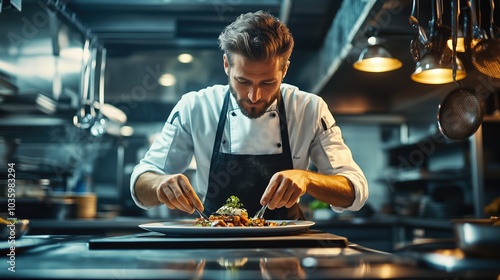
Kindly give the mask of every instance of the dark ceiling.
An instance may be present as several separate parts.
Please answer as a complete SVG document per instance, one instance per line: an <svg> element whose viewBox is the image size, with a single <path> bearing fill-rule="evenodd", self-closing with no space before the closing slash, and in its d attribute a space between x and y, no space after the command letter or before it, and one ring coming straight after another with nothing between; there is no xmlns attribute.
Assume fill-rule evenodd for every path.
<svg viewBox="0 0 500 280"><path fill-rule="evenodd" d="M217 50L216 39L221 30L239 14L260 9L269 11L278 16L287 23L296 41L296 47L292 61L292 67L286 82L293 83L308 91L314 90L328 101L333 112L346 114L404 112L430 99L432 105L447 92L453 89L453 85L436 86L418 84L409 78L414 69L414 64L409 51L409 44L414 32L408 21L413 2L409 0L377 0L352 42L352 49L325 85L321 88L301 82L306 76L303 67L314 54L320 51L332 22L342 4L351 5L346 1L313 0L203 1L172 0L168 1L148 0L143 1L83 0L68 1L68 8L76 13L86 27L99 38L109 51L110 57L123 56L140 65L153 65L151 61L161 61L166 52L175 54L179 51L187 51L198 52L199 57L204 57L199 68L203 71L209 70L210 75L194 71L186 71L192 77L185 87L178 90L169 100L174 100L183 92L196 89L213 83L225 83L220 54ZM393 55L403 61L403 67L395 71L377 74L361 72L353 69L352 64L366 44L367 31L370 26L375 27L383 43ZM111 79L110 95L130 91L131 85L126 83L135 80L127 76L123 78ZM431 17L431 1L420 1L419 18L428 33ZM443 24L449 24L451 15L449 1L443 1ZM468 80L476 81L477 77L466 57L460 56L470 71ZM115 64L115 76L123 75L118 69L127 69L122 60ZM142 73L133 70L127 70L140 78ZM487 1L480 1L482 5L489 6ZM489 7L485 7L485 12L489 12ZM487 17L483 16L483 20L487 23Z"/></svg>
<svg viewBox="0 0 500 280"><path fill-rule="evenodd" d="M296 47L292 57L292 65L284 82L295 84L304 90L313 92L322 96L336 115L382 114L403 115L424 107L433 113L442 98L456 87L453 83L442 85L426 85L413 82L410 77L415 65L409 49L414 32L408 21L412 6L411 0L245 0L67 0L63 1L43 1L69 13L69 20L82 31L96 37L98 41L107 51L105 90L104 96L107 103L117 104L128 114L131 121L163 120L168 112L165 108L175 103L185 92L198 89L213 84L227 82L222 66L222 55L217 45L217 37L224 27L242 13L259 10L270 11L287 23L296 41ZM341 33L351 32L355 35L341 47L347 51L338 62L331 73L316 73L322 61L318 57L325 49L325 39L333 23L344 5L348 11L361 3L372 6L360 19L358 25L348 26ZM384 46L397 58L403 62L403 68L385 73L366 73L355 70L352 65L363 48L367 46L367 30L375 30ZM498 81L478 74L465 54L458 54L469 74L462 84L477 87L480 83L490 90L500 87ZM144 83L151 78L157 78L162 72L172 72L177 78L177 85L170 87ZM419 21L428 33L432 1L420 1ZM189 65L177 62L177 55L186 52L193 54L194 60ZM450 2L444 0L443 24L450 24ZM482 15L489 14L489 0L479 0L482 6ZM482 24L488 24L488 16L482 16ZM342 34L335 34L329 39L336 41ZM500 22L499 11L495 11L495 21ZM25 0L26 5L39 2Z"/></svg>
<svg viewBox="0 0 500 280"><path fill-rule="evenodd" d="M165 103L173 103L185 92L202 88L215 83L227 83L222 66L222 54L218 48L217 37L226 25L233 21L240 14L252 11L261 10L269 11L286 22L294 37L296 44L293 56L293 66L287 77L287 82L292 83L303 74L301 65L321 47L335 15L343 1L317 0L303 1L299 0L203 1L172 0L168 1L148 0L137 1L91 0L73 0L68 2L66 8L75 14L80 22L92 33L107 50L108 56L106 86L106 102L118 104L125 110L141 114L137 118L144 120L147 111L160 111L141 107L161 106ZM160 86L148 89L148 94L137 94L143 79L152 72L168 71L175 72L178 82L175 87L167 88ZM188 65L180 64L177 60L177 54L188 52L194 55L194 62ZM123 108L130 107L132 102L134 108ZM158 118L164 118L163 113Z"/></svg>
<svg viewBox="0 0 500 280"><path fill-rule="evenodd" d="M90 31L96 35L109 50L115 53L161 48L178 49L217 49L217 38L222 29L239 15L250 11L265 10L285 19L297 42L297 49L301 50L306 49L315 50L320 46L332 20L342 1L315 0L305 1L295 0L291 1L271 0L234 1L172 0L167 1L151 0L132 1L126 0L117 1L113 0L73 0L67 2L67 7L76 14L81 21Z"/></svg>

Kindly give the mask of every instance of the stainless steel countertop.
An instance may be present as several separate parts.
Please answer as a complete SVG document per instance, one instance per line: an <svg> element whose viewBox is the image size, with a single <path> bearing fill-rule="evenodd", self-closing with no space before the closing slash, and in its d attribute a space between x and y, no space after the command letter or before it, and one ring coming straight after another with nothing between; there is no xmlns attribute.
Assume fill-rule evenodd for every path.
<svg viewBox="0 0 500 280"><path fill-rule="evenodd" d="M0 278L5 279L19 278L40 279L80 278L85 279L240 279L410 279L430 278L434 279L473 278L485 278L496 279L500 274L500 270L472 269L455 271L423 265L416 258L402 255L389 254L350 243L347 247L315 248L260 248L224 249L103 249L97 250L89 249L89 241L96 236L31 236L27 235L17 241L14 260L15 272L8 271L9 259L8 252L1 251L4 259L7 254L7 261L3 261Z"/></svg>

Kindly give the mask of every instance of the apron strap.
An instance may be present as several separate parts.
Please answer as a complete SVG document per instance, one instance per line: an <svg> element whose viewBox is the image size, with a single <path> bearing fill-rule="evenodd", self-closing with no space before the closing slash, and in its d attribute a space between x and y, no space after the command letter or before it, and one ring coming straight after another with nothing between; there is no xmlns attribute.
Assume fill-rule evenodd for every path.
<svg viewBox="0 0 500 280"><path fill-rule="evenodd" d="M280 125L280 129L282 141L283 149L282 153L286 155L286 154L290 155L287 157L290 168L293 168L293 163L291 153L291 149L289 139L286 114L284 103L281 93L280 93L278 97L278 112Z"/></svg>
<svg viewBox="0 0 500 280"><path fill-rule="evenodd" d="M221 143L222 141L223 130L227 119L227 111L230 97L230 93L229 88L226 93L220 115L216 132L216 136L213 148L213 150L211 158L211 162L213 162L216 154L219 152Z"/></svg>

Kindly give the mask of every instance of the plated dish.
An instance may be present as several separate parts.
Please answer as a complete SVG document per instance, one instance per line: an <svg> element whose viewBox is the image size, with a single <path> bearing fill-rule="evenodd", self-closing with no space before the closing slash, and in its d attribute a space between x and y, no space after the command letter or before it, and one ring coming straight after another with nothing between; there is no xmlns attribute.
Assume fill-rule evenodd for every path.
<svg viewBox="0 0 500 280"><path fill-rule="evenodd" d="M196 236L204 237L209 236L245 236L282 235L292 233L299 231L306 230L314 224L314 222L308 221L284 220L267 220L263 218L249 217L247 210L243 206L238 197L233 195L228 198L225 204L221 206L218 210L210 215L208 219L200 217L193 220L180 220L176 221L151 223L139 225L143 229L150 231L162 233L169 235Z"/></svg>
<svg viewBox="0 0 500 280"><path fill-rule="evenodd" d="M269 227L201 227L195 225L195 220L179 220L177 221L161 222L142 224L138 226L145 230L162 233L167 235L207 237L208 236L251 236L274 235L281 235L293 233L308 229L316 223L311 221L293 220L272 220L269 222L274 222L285 225Z"/></svg>

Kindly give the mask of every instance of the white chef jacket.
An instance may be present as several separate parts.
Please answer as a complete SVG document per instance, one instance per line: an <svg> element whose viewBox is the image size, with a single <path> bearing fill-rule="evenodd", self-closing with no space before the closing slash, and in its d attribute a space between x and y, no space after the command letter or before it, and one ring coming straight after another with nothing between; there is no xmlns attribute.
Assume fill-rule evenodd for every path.
<svg viewBox="0 0 500 280"><path fill-rule="evenodd" d="M148 208L139 202L134 192L134 185L139 175L147 171L169 174L183 173L190 164L193 157L196 163L196 171L190 183L203 202L207 193L210 165L217 126L225 95L228 91L228 85L215 85L201 90L184 94L171 112L160 134L156 138L145 155L134 168L130 182L132 198L138 206L144 209ZM308 169L311 163L317 167L319 173L344 175L354 184L355 198L353 204L346 208L332 207L335 211L351 210L355 211L361 209L368 197L367 181L362 171L354 161L351 152L342 139L341 131L323 99L317 95L301 91L297 87L283 83L280 88L285 107L291 152L294 169ZM277 113L277 100L269 107L264 115L256 119L247 118L241 113L235 97L231 96L222 140L221 151L225 153L238 154L275 154L282 153L281 138Z"/></svg>

